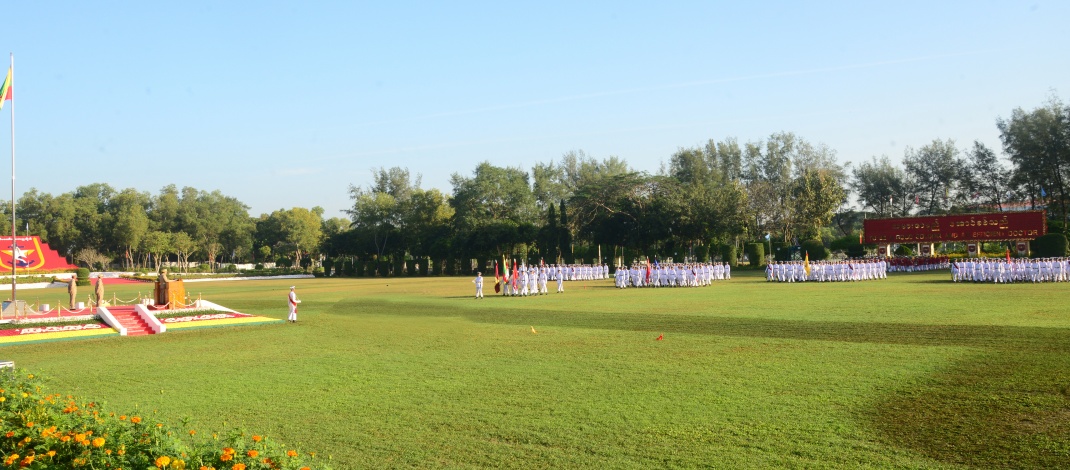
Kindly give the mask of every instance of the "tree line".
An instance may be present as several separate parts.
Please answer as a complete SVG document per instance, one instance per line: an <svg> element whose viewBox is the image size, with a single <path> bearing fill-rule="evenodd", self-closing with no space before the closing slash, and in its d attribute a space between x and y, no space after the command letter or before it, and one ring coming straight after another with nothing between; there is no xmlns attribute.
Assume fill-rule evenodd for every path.
<svg viewBox="0 0 1070 470"><path fill-rule="evenodd" d="M352 205L345 218L324 219L322 208L294 208L251 217L245 204L220 192L170 185L153 194L130 189L117 190L104 183L91 184L57 196L30 190L17 201L16 229L40 236L61 253L83 264L135 269L156 267L164 260L185 264L192 260L214 264L276 261L308 267L320 260L341 258L397 265L407 259L445 266L460 260L515 258L553 262L599 262L618 257L712 257L730 257L741 244L760 240L831 240L857 233L864 215L880 217L1048 208L1052 231L1065 231L1070 195L1070 108L1053 96L1045 105L1029 111L1019 108L996 122L1006 160L979 141L960 149L954 141L937 139L918 149L908 148L899 163L883 155L852 166L840 163L834 150L785 131L760 140L742 143L732 137L676 150L654 174L637 171L617 156L597 159L581 151L566 152L559 160L535 164L530 170L481 162L469 174L453 173L450 193L421 187L421 177L399 167L374 169L371 185L348 187ZM9 211L0 230L11 231Z"/></svg>

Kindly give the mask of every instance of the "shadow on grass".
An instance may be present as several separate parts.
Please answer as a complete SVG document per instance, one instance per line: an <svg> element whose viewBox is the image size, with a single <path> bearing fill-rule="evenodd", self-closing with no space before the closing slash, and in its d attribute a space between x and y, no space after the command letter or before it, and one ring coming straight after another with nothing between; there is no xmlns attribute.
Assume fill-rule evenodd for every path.
<svg viewBox="0 0 1070 470"><path fill-rule="evenodd" d="M887 445L904 448L943 463L980 468L1070 468L1070 373L1070 329L1001 326L933 325L882 323L823 322L769 319L706 317L665 314L564 312L540 309L497 308L478 311L444 308L440 305L373 301L361 303L360 309L384 314L420 317L462 317L476 322L524 326L531 325L727 336L930 346L965 346L979 349L979 354L914 383L901 384L895 391L877 398L873 408L861 416ZM340 313L353 311L354 305L340 306Z"/></svg>
<svg viewBox="0 0 1070 470"><path fill-rule="evenodd" d="M522 326L534 324L552 326L631 331L700 334L730 336L933 346L964 346L1002 350L1070 353L1070 329L1004 326L855 322L813 321L639 313L603 313L566 312L536 308L511 308L523 304L506 301L498 308L473 310L445 307L439 304L399 303L370 299L361 301L342 301L330 308L331 312L345 315L360 312L419 317L462 317L476 322Z"/></svg>
<svg viewBox="0 0 1070 470"><path fill-rule="evenodd" d="M924 379L925 383L912 384L888 395L878 402L872 413L872 424L886 444L908 449L945 463L981 468L1070 468L1070 383L1065 372L1070 368L1070 359L1063 352L1019 351L1000 350L983 352Z"/></svg>

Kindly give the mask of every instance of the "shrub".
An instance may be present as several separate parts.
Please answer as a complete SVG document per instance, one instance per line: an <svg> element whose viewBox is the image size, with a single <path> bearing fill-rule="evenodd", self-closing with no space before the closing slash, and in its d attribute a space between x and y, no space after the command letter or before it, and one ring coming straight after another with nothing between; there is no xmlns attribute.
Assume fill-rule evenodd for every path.
<svg viewBox="0 0 1070 470"><path fill-rule="evenodd" d="M332 259L327 258L322 261L322 268L325 276L329 277L333 268L334 263Z"/></svg>
<svg viewBox="0 0 1070 470"><path fill-rule="evenodd" d="M1068 249L1068 244L1067 237L1061 233L1051 233L1034 239L1031 243L1032 252L1034 257L1063 257L1067 255Z"/></svg>
<svg viewBox="0 0 1070 470"><path fill-rule="evenodd" d="M765 245L762 243L750 243L745 246L745 250L751 266L760 266L765 264Z"/></svg>
<svg viewBox="0 0 1070 470"><path fill-rule="evenodd" d="M914 256L914 252L913 249L906 245L900 245L895 249L894 254L898 256Z"/></svg>
<svg viewBox="0 0 1070 470"><path fill-rule="evenodd" d="M710 247L704 244L703 245L699 245L694 248L694 254L697 261L701 262L705 262L710 260L711 253L710 252Z"/></svg>
<svg viewBox="0 0 1070 470"><path fill-rule="evenodd" d="M722 260L728 263L732 267L736 267L738 263L738 256L737 249L735 244L726 244L721 246L721 254Z"/></svg>
<svg viewBox="0 0 1070 470"><path fill-rule="evenodd" d="M261 435L234 430L219 432L190 430L188 426L176 427L152 416L141 416L135 412L129 416L106 409L98 401L82 399L69 395L44 391L41 378L20 369L0 375L0 424L8 432L0 441L0 451L5 457L5 468L202 468L207 465L222 468L275 468L296 469L303 466L326 468L322 463L309 461L313 454L285 447Z"/></svg>
<svg viewBox="0 0 1070 470"><path fill-rule="evenodd" d="M321 267L317 267L312 270L313 277L320 278L325 276L325 272L323 268Z"/></svg>
<svg viewBox="0 0 1070 470"><path fill-rule="evenodd" d="M88 286L91 284L90 275L89 269L85 268L78 268L76 272L77 279L75 284L78 286Z"/></svg>
<svg viewBox="0 0 1070 470"><path fill-rule="evenodd" d="M845 252L849 258L860 258L864 257L866 253L865 246L861 244L857 243L853 243L847 245Z"/></svg>
<svg viewBox="0 0 1070 470"><path fill-rule="evenodd" d="M822 241L814 239L816 240L805 240L801 245L803 252L809 254L809 259L813 261L827 259L829 256L829 250L824 245Z"/></svg>
<svg viewBox="0 0 1070 470"><path fill-rule="evenodd" d="M291 267L293 263L292 264L292 260L286 257L279 257L276 261L276 267Z"/></svg>
<svg viewBox="0 0 1070 470"><path fill-rule="evenodd" d="M430 258L426 257L422 257L424 258L419 258L419 276L427 276L429 271Z"/></svg>
<svg viewBox="0 0 1070 470"><path fill-rule="evenodd" d="M265 269L263 263L257 263L254 267L254 269L259 270Z"/></svg>
<svg viewBox="0 0 1070 470"><path fill-rule="evenodd" d="M354 263L352 259L346 259L343 263L343 272L345 276L352 276L356 273Z"/></svg>

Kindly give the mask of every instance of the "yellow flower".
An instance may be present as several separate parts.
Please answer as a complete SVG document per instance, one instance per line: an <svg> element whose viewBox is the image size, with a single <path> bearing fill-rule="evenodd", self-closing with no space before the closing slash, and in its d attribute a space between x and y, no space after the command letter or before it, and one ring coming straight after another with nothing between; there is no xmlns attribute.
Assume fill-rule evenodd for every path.
<svg viewBox="0 0 1070 470"><path fill-rule="evenodd" d="M162 457L158 457L155 461L155 466L158 468L164 468L168 466L170 464L171 460L169 457L165 456L160 456Z"/></svg>
<svg viewBox="0 0 1070 470"><path fill-rule="evenodd" d="M49 450L46 454L50 457L52 457L56 455L56 451L54 450Z"/></svg>
<svg viewBox="0 0 1070 470"><path fill-rule="evenodd" d="M92 440L92 444L93 446L99 448L105 445L105 439L101 437L97 437Z"/></svg>
<svg viewBox="0 0 1070 470"><path fill-rule="evenodd" d="M2 396L0 396L0 402L2 402L6 401L6 397Z"/></svg>
<svg viewBox="0 0 1070 470"><path fill-rule="evenodd" d="M22 398L26 398L30 395L28 393L24 392L22 394Z"/></svg>

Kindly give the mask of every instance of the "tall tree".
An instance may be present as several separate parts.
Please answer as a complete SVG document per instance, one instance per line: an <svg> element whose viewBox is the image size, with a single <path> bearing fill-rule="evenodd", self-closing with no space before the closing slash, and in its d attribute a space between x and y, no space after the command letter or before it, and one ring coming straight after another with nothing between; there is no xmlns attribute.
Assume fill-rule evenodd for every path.
<svg viewBox="0 0 1070 470"><path fill-rule="evenodd" d="M897 200L901 203L912 196L908 194L905 172L893 164L887 156L883 156L879 160L875 157L870 161L862 163L853 169L853 177L850 186L857 196L863 210L870 209L879 217L890 217L904 214L900 213L898 209L903 206L895 204Z"/></svg>
<svg viewBox="0 0 1070 470"><path fill-rule="evenodd" d="M937 139L931 143L918 149L907 148L904 160L905 172L913 181L916 186L916 197L920 214L936 214L949 211L965 167L965 162L961 159L953 140L942 141Z"/></svg>
<svg viewBox="0 0 1070 470"><path fill-rule="evenodd" d="M1052 97L1046 106L1027 112L1019 108L1014 110L1010 118L997 120L1005 153L1009 156L1014 169L1014 181L1022 188L1035 207L1039 201L1047 205L1049 210L1066 223L1070 220L1070 183L1070 106L1066 106L1057 97Z"/></svg>

